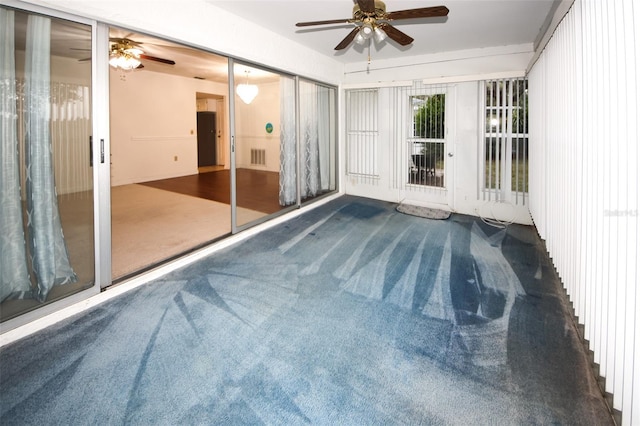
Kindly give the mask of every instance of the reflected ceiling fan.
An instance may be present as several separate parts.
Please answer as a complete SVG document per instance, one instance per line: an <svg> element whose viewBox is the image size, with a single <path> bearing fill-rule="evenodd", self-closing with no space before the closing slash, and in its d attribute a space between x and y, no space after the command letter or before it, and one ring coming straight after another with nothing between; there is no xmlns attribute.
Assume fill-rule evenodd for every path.
<svg viewBox="0 0 640 426"><path fill-rule="evenodd" d="M409 19L443 17L448 15L449 9L444 6L427 7L391 12L386 12L386 4L380 0L357 0L353 8L353 17L349 19L341 19L320 21L302 22L295 24L300 27L335 24L354 24L355 28L336 46L334 50L342 50L349 46L355 40L358 44L363 44L372 38L378 42L383 41L387 36L402 46L405 46L412 43L414 39L391 25L390 21Z"/></svg>
<svg viewBox="0 0 640 426"><path fill-rule="evenodd" d="M142 43L136 42L127 38L110 38L111 43L109 57L110 55L109 64L114 67L127 70L143 68L144 66L141 61L142 60L154 61L169 65L175 65L175 61L148 55L140 48Z"/></svg>

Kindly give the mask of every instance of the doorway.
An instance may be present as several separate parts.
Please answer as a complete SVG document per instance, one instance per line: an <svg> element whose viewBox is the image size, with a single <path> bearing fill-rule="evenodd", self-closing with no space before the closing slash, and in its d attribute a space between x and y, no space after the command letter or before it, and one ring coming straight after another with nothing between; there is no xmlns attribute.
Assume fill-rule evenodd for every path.
<svg viewBox="0 0 640 426"><path fill-rule="evenodd" d="M205 167L210 167L218 165L217 152L217 136L216 113L211 111L197 111L197 139L198 161L198 166L199 170Z"/></svg>
<svg viewBox="0 0 640 426"><path fill-rule="evenodd" d="M400 199L411 202L453 207L454 167L453 148L449 128L453 127L454 96L450 95L450 88L445 85L428 85L415 81L412 86L398 89L397 99L404 111L402 118L404 131L402 138L404 146L400 147L400 178L403 183L400 193Z"/></svg>
<svg viewBox="0 0 640 426"><path fill-rule="evenodd" d="M222 170L229 168L228 138L227 136L229 123L226 119L226 115L228 107L226 102L227 96L211 93L204 93L198 92L196 95L196 123L198 150L198 169L199 173L203 173Z"/></svg>

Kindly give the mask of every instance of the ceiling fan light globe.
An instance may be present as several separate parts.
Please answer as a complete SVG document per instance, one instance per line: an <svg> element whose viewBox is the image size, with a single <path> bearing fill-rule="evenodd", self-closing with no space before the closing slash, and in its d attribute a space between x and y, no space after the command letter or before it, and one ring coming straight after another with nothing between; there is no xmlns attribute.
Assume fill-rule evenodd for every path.
<svg viewBox="0 0 640 426"><path fill-rule="evenodd" d="M366 42L366 38L362 35L362 31L358 31L358 32L355 38L355 42L358 44L362 45Z"/></svg>
<svg viewBox="0 0 640 426"><path fill-rule="evenodd" d="M133 47L131 48L125 49L124 52L128 54L136 57L136 58L140 56L140 55L144 53L141 49Z"/></svg>
<svg viewBox="0 0 640 426"><path fill-rule="evenodd" d="M124 70L131 70L137 68L142 63L138 59L132 56L126 55L121 55L119 56L113 56L109 61L110 65L115 68L120 68Z"/></svg>
<svg viewBox="0 0 640 426"><path fill-rule="evenodd" d="M387 35L385 32L385 31L378 27L376 27L374 31L374 38L376 42L380 42L384 41L387 37Z"/></svg>
<svg viewBox="0 0 640 426"><path fill-rule="evenodd" d="M245 104L250 104L254 100L258 93L258 88L256 85L244 84L238 84L236 88L236 92L237 94Z"/></svg>

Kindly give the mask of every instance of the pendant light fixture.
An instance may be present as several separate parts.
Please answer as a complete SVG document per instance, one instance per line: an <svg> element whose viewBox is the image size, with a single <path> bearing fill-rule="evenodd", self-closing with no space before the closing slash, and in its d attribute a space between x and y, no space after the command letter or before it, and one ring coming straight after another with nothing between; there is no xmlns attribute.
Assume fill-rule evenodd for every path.
<svg viewBox="0 0 640 426"><path fill-rule="evenodd" d="M238 84L236 88L236 93L242 100L246 104L250 104L254 100L258 93L258 87L255 85L250 85L248 81L249 70L245 70L246 76L246 84Z"/></svg>

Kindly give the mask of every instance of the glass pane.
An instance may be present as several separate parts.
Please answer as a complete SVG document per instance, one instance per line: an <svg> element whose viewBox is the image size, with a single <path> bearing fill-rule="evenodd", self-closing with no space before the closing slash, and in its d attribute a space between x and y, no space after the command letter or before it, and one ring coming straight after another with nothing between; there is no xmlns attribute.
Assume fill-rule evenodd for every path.
<svg viewBox="0 0 640 426"><path fill-rule="evenodd" d="M296 187L295 104L294 80L271 72L244 65L236 64L234 70L236 88L235 113L236 225L241 226L276 212L289 205L296 203L297 197ZM281 195L281 186L286 193ZM281 109L287 112L281 114Z"/></svg>
<svg viewBox="0 0 640 426"><path fill-rule="evenodd" d="M487 137L485 140L485 188L492 189L501 189L500 181L501 183L500 175L502 168L502 158L501 151L502 145L496 137Z"/></svg>
<svg viewBox="0 0 640 426"><path fill-rule="evenodd" d="M434 95L429 95L411 96L411 102L414 112L414 137L433 139L444 139L445 131L445 94L436 94Z"/></svg>
<svg viewBox="0 0 640 426"><path fill-rule="evenodd" d="M350 175L373 177L379 176L378 163L378 89L367 89L365 90L353 90L347 91L346 104L346 123L347 129L346 150L347 172Z"/></svg>
<svg viewBox="0 0 640 426"><path fill-rule="evenodd" d="M301 201L307 201L336 189L335 162L336 154L335 89L322 86L310 82L300 81L300 126L302 127L301 154Z"/></svg>
<svg viewBox="0 0 640 426"><path fill-rule="evenodd" d="M410 104L413 110L412 133L408 148L409 156L409 166L408 183L412 184L439 187L445 187L444 173L445 169L445 94L439 94L410 96Z"/></svg>
<svg viewBox="0 0 640 426"><path fill-rule="evenodd" d="M228 59L215 54L128 30L113 27L109 29L112 57L117 55L121 47L131 44L144 53L140 58L143 67L130 70L110 66L109 100L110 104L112 278L120 280L184 254L231 233L230 160L228 93ZM184 69L177 65L186 63L192 64ZM198 70L198 78L194 78L193 70Z"/></svg>
<svg viewBox="0 0 640 426"><path fill-rule="evenodd" d="M3 234L15 236L10 243L2 245L1 294L0 317L3 321L90 287L94 280L93 186L90 142L91 132L91 61L84 61L91 54L91 27L63 20L0 7L0 15L3 29L12 27L14 36L1 39L2 58L13 57L16 61L2 70L2 127L7 130L2 137L3 190L2 199Z"/></svg>
<svg viewBox="0 0 640 426"><path fill-rule="evenodd" d="M486 94L485 115L485 135L484 188L499 191L510 190L520 195L528 192L528 83L526 79L487 81L485 85ZM507 157L511 151L511 158Z"/></svg>
<svg viewBox="0 0 640 426"><path fill-rule="evenodd" d="M512 155L512 191L521 192L528 193L528 137L520 137L513 140Z"/></svg>

